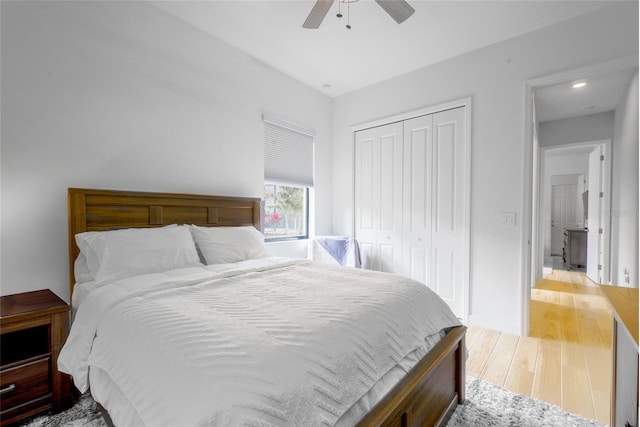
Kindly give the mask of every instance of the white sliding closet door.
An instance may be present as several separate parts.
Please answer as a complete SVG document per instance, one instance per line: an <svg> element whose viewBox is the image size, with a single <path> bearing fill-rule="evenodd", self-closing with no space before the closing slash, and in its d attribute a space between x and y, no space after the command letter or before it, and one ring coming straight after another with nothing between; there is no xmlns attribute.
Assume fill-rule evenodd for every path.
<svg viewBox="0 0 640 427"><path fill-rule="evenodd" d="M355 198L355 220L358 239L362 249L363 268L389 272L397 272L401 270L402 214L402 123L395 123L362 131L356 133Z"/></svg>
<svg viewBox="0 0 640 427"><path fill-rule="evenodd" d="M431 243L431 212L432 208L431 197L432 174L431 170L433 142L433 115L427 115L404 121L404 136L403 223L403 268L398 272L423 283L427 283L428 260L432 257L430 251Z"/></svg>
<svg viewBox="0 0 640 427"><path fill-rule="evenodd" d="M465 251L466 221L465 217L466 199L466 145L465 112L462 107L434 114L433 121L433 145L431 211L431 255L428 263L427 284L446 301L458 317L463 317L464 309L466 271L467 271Z"/></svg>
<svg viewBox="0 0 640 427"><path fill-rule="evenodd" d="M355 234L361 246L364 268L398 273L426 284L441 296L459 317L464 317L468 257L466 253L467 166L465 108L459 107L382 126L356 132L355 141Z"/></svg>

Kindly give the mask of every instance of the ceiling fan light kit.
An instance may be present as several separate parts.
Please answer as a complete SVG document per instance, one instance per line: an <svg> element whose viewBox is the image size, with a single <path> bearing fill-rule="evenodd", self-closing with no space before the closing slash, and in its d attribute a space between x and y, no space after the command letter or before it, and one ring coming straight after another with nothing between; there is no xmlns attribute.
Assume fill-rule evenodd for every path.
<svg viewBox="0 0 640 427"><path fill-rule="evenodd" d="M379 5L399 24L403 22L411 16L415 11L412 6L408 4L405 0L374 0ZM303 25L303 28L312 29L317 29L320 25L331 7L336 0L317 0ZM335 15L339 18L342 18L341 7L341 3L347 3L347 23L346 28L351 29L349 19L350 7L350 3L354 2L359 0L338 0L338 13Z"/></svg>
<svg viewBox="0 0 640 427"><path fill-rule="evenodd" d="M347 29L351 29L350 22L350 3L354 2L359 0L338 0L338 13L335 15L339 18L341 18L344 16L341 12L341 3L347 3L347 22L346 27Z"/></svg>

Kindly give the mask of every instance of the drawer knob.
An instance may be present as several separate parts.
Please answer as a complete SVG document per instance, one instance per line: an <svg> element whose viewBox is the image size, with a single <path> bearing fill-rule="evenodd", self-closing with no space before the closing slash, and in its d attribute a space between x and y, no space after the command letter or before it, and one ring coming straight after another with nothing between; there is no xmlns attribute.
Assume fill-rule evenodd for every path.
<svg viewBox="0 0 640 427"><path fill-rule="evenodd" d="M0 395L3 394L10 392L14 390L15 390L16 386L15 384L12 384L4 388L0 389Z"/></svg>

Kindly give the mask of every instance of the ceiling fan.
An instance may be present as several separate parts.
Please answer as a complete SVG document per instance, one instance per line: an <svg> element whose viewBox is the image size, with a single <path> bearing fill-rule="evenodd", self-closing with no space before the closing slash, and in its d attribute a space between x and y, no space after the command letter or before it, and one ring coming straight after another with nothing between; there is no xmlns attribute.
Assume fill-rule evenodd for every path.
<svg viewBox="0 0 640 427"><path fill-rule="evenodd" d="M404 0L374 0L399 24L403 22L412 15L416 11ZM317 29L320 25L331 7L335 1L342 3L349 3L357 0L317 0L314 6L303 25L303 28L312 29ZM339 12L337 17L343 17ZM346 28L351 28L348 24Z"/></svg>

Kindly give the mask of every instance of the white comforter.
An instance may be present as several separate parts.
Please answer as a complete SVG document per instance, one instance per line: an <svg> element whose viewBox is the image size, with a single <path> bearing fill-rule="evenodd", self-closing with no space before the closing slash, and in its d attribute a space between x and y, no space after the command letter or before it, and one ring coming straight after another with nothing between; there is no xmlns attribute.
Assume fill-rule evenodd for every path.
<svg viewBox="0 0 640 427"><path fill-rule="evenodd" d="M409 353L425 346L425 338L459 323L446 304L424 285L392 275L343 267L325 266L302 260L268 258L239 264L176 270L170 272L133 277L98 288L90 294L78 309L70 334L58 360L59 369L72 375L75 385L83 392L89 388L88 373L92 366L105 372L135 409L139 418L148 426L235 425L284 425L297 426L332 425L388 371ZM107 407L118 426L117 409Z"/></svg>

